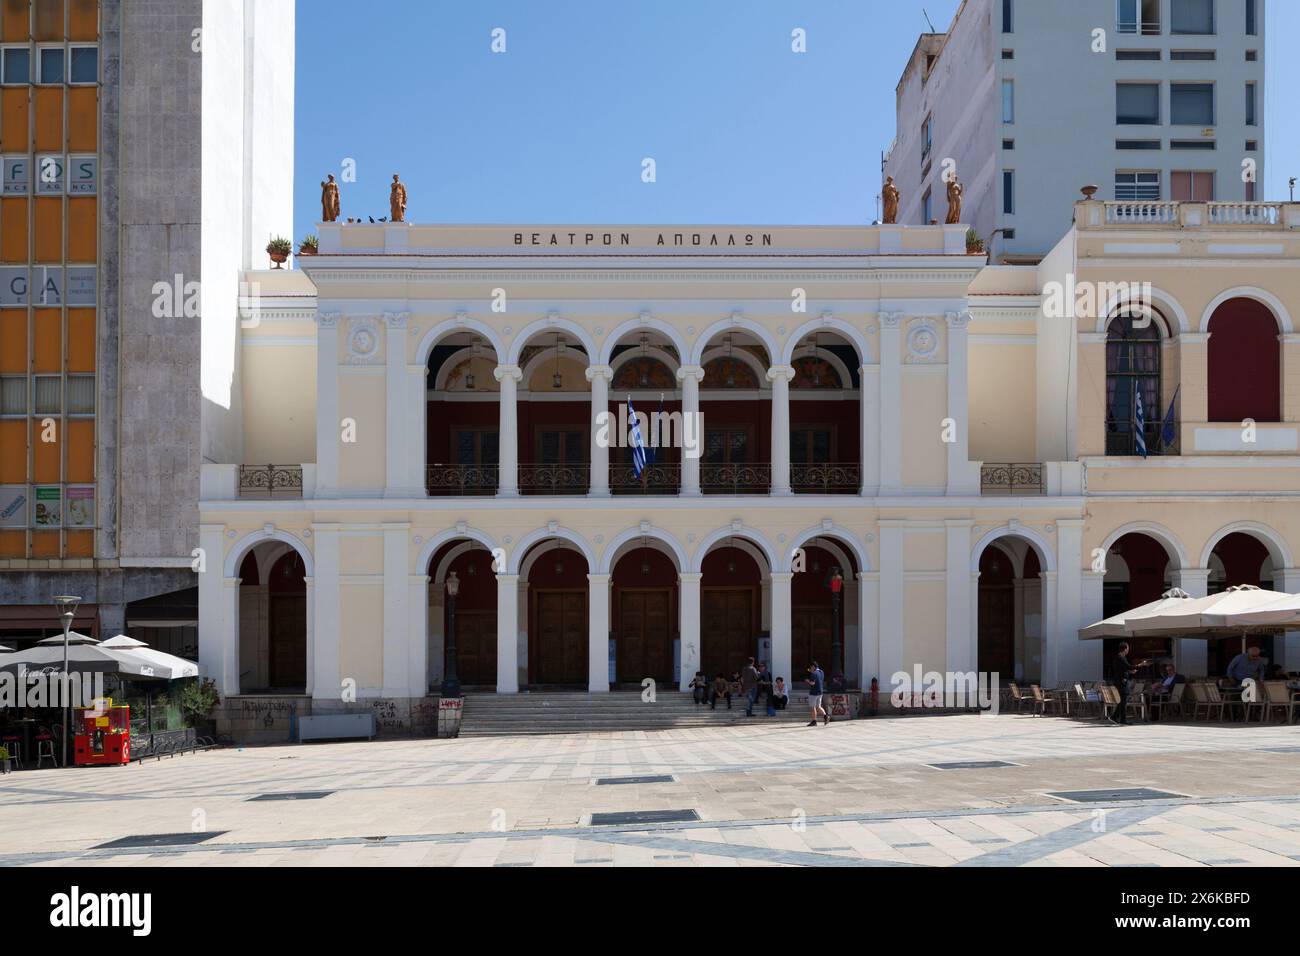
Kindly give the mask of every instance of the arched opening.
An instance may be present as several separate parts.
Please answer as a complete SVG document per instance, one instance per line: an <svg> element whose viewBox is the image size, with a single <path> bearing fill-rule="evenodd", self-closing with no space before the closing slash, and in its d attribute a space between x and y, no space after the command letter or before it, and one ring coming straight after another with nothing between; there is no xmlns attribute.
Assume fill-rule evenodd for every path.
<svg viewBox="0 0 1300 956"><path fill-rule="evenodd" d="M682 362L676 347L663 333L653 330L642 330L633 335L624 336L612 351L608 410L611 416L611 436L609 485L612 494L675 495L680 490L683 429L681 395L677 372ZM639 465L635 445L630 433L633 414L646 416L640 430L645 453L644 465Z"/></svg>
<svg viewBox="0 0 1300 956"><path fill-rule="evenodd" d="M586 376L589 359L585 348L571 332L556 330L536 333L521 349L518 364L522 371L518 394L518 476L520 493L526 495L586 495L590 485L592 411L591 406L591 385Z"/></svg>
<svg viewBox="0 0 1300 956"><path fill-rule="evenodd" d="M1105 558L1105 575L1103 581L1103 618L1108 618L1159 599L1172 586L1170 553L1160 541L1145 533L1131 532L1116 539ZM1173 639L1166 637L1135 637L1128 639L1131 661L1151 660L1153 664L1138 676L1153 676L1160 673L1159 663L1174 656ZM1109 639L1104 642L1103 657L1109 664L1118 654L1120 639Z"/></svg>
<svg viewBox="0 0 1300 956"><path fill-rule="evenodd" d="M467 495L494 495L499 485L499 399L500 387L494 375L498 362L495 350L481 335L459 331L446 335L431 350L427 364L426 407L426 488L430 496Z"/></svg>
<svg viewBox="0 0 1300 956"><path fill-rule="evenodd" d="M1178 453L1178 431L1176 427L1164 428L1167 412L1173 403L1173 392L1166 392L1166 379L1171 385L1177 382L1177 369L1165 374L1165 345L1169 342L1167 322L1159 312L1149 307L1130 314L1127 310L1112 319L1108 328L1106 348L1106 449L1109 456L1169 455Z"/></svg>
<svg viewBox="0 0 1300 956"><path fill-rule="evenodd" d="M850 673L849 649L855 642L857 633L858 565L851 549L831 538L816 538L802 545L802 558L795 561L791 585L791 669L794 680L802 680L812 662L816 660L828 678L834 674L834 649L838 638L840 671ZM838 600L838 624L835 620L832 575L837 568L842 580Z"/></svg>
<svg viewBox="0 0 1300 956"><path fill-rule="evenodd" d="M1003 679L1038 681L1042 679L1044 654L1043 639L1043 591L1041 577L1043 563L1035 544L1017 535L1006 535L990 543L980 555L977 602L977 670L997 674Z"/></svg>
<svg viewBox="0 0 1300 956"><path fill-rule="evenodd" d="M528 586L528 645L527 664L528 682L535 686L589 686L589 567L585 556L563 538L551 538L538 543L530 549L521 566L521 578Z"/></svg>
<svg viewBox="0 0 1300 956"><path fill-rule="evenodd" d="M1211 422L1241 422L1248 418L1260 422L1277 422L1281 420L1281 347L1278 321L1268 307L1254 299L1235 298L1221 304L1214 312L1206 329L1210 335L1208 347L1208 417Z"/></svg>
<svg viewBox="0 0 1300 956"><path fill-rule="evenodd" d="M617 683L639 687L646 677L665 684L673 682L675 671L675 646L678 639L678 569L673 557L651 538L643 538L628 547L612 566L612 613Z"/></svg>
<svg viewBox="0 0 1300 956"><path fill-rule="evenodd" d="M277 541L263 541L248 551L240 564L239 617L239 686L241 694L305 694L307 685L307 605L306 570L302 556L288 545Z"/></svg>
<svg viewBox="0 0 1300 956"><path fill-rule="evenodd" d="M796 493L839 494L857 494L861 488L860 368L862 361L855 347L836 331L818 331L809 335L795 347L791 363L795 373L790 383L790 439L791 487Z"/></svg>
<svg viewBox="0 0 1300 956"><path fill-rule="evenodd" d="M433 556L429 565L429 685L431 690L437 690L447 672L453 623L456 654L456 676L463 687L493 688L497 681L497 584L492 555L488 549L477 541L461 540L445 543ZM458 591L453 604L447 589L448 578L455 573Z"/></svg>
<svg viewBox="0 0 1300 956"><path fill-rule="evenodd" d="M703 352L704 375L700 387L700 408L703 418L703 445L700 469L701 490L705 493L724 494L767 494L771 486L771 386L766 377L772 360L762 342L751 332L739 327L714 337Z"/></svg>
<svg viewBox="0 0 1300 956"><path fill-rule="evenodd" d="M743 668L750 657L771 662L770 636L762 630L763 613L763 583L767 571L757 556L760 552L743 539L730 539L706 553L702 563L700 632L701 640L701 668L709 679L721 674L729 677Z"/></svg>
<svg viewBox="0 0 1300 956"><path fill-rule="evenodd" d="M1212 549L1208 564L1210 571L1207 587L1208 594L1217 594L1237 585L1251 585L1267 590L1273 590L1275 567L1268 545L1259 538L1247 532L1233 532L1220 539ZM1233 657L1243 649L1241 642L1235 639L1210 641L1207 657L1208 673L1212 676L1224 676ZM1261 648L1261 656L1270 664L1275 658L1275 635L1266 633L1255 633L1247 636L1245 647L1257 646Z"/></svg>

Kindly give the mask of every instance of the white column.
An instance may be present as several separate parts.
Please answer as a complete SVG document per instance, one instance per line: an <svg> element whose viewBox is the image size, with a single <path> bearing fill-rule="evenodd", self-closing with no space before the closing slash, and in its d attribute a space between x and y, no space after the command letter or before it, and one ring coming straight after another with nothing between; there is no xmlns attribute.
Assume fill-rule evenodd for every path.
<svg viewBox="0 0 1300 956"><path fill-rule="evenodd" d="M704 435L703 430L703 419L700 413L699 385L704 375L702 366L683 366L678 369L677 375L682 384L682 409L684 422L693 421L700 426L692 431L698 443L697 454L687 455L687 449L682 449L681 462L682 474L680 496L697 496L701 495L700 484L700 457L703 452Z"/></svg>
<svg viewBox="0 0 1300 956"><path fill-rule="evenodd" d="M338 323L340 313L317 313L317 403L316 498L332 497L337 490L339 482L340 444L339 385L338 375L339 355Z"/></svg>
<svg viewBox="0 0 1300 956"><path fill-rule="evenodd" d="M1078 629L1093 622L1083 620L1082 587L1084 568L1082 543L1083 539L1084 519L1059 519L1056 524L1058 571L1056 585L1055 620L1053 629L1044 631L1044 647L1043 684L1054 688L1061 682L1081 679Z"/></svg>
<svg viewBox="0 0 1300 956"><path fill-rule="evenodd" d="M971 481L972 468L969 459L969 397L968 350L970 313L964 311L947 313L947 400L948 414L955 422L954 441L947 446L947 491L949 495L978 494L978 486Z"/></svg>
<svg viewBox="0 0 1300 956"><path fill-rule="evenodd" d="M412 497L423 498L428 496L427 477L428 456L427 439L427 420L429 412L427 366L408 365L405 384L406 404L406 430L402 434L401 441L406 448L405 463L407 470L404 483L412 491Z"/></svg>
<svg viewBox="0 0 1300 956"><path fill-rule="evenodd" d="M878 494L881 479L880 470L880 369L878 365L864 365L859 368L861 388L860 417L860 451L862 482L861 493L865 498Z"/></svg>
<svg viewBox="0 0 1300 956"><path fill-rule="evenodd" d="M312 576L304 576L306 608L305 612L306 634L306 664L307 670L305 691L308 697L314 696L315 677L314 666L315 650L313 637L314 631L314 622L315 582Z"/></svg>
<svg viewBox="0 0 1300 956"><path fill-rule="evenodd" d="M313 524L315 572L314 635L309 635L309 640L314 646L313 664L314 670L313 696L318 699L338 700L342 691L340 669L340 553L339 526L335 524Z"/></svg>
<svg viewBox="0 0 1300 956"><path fill-rule="evenodd" d="M429 587L429 576L421 574L411 574L408 579L408 609L410 613L410 635L408 677L413 696L426 696L431 686L431 667Z"/></svg>
<svg viewBox="0 0 1300 956"><path fill-rule="evenodd" d="M771 590L772 612L771 630L772 646L772 674L786 676L787 687L797 686L796 680L804 675L793 675L791 671L792 665L792 584L793 574L789 572L776 572L771 574Z"/></svg>
<svg viewBox="0 0 1300 956"><path fill-rule="evenodd" d="M386 328L386 367L385 371L386 415L386 470L385 497L415 497L422 485L412 485L412 458L418 456L422 441L415 440L419 435L411 420L409 376L406 355L407 321L410 313L402 312L385 312L383 316Z"/></svg>
<svg viewBox="0 0 1300 956"><path fill-rule="evenodd" d="M240 634L239 623L238 591L235 590L233 614L230 613L231 596L227 595L223 569L225 551L224 542L224 526L215 524L200 525L200 544L204 562L198 580L199 627L198 639L200 671L206 677L214 681L223 697L238 693L237 685L231 686L224 662L228 644L233 644L237 650Z"/></svg>
<svg viewBox="0 0 1300 956"><path fill-rule="evenodd" d="M604 497L610 495L609 470L609 449L615 438L617 418L610 420L608 391L612 376L612 368L608 366L591 366L586 369L586 378L591 384L591 436L590 449L591 471L589 496ZM649 434L644 439L650 441Z"/></svg>
<svg viewBox="0 0 1300 956"><path fill-rule="evenodd" d="M1287 671L1300 670L1300 630L1289 630L1281 637L1274 640L1274 659L1271 663L1279 664ZM1300 568L1286 568L1275 570L1273 583L1276 590L1291 594L1300 593Z"/></svg>
<svg viewBox="0 0 1300 956"><path fill-rule="evenodd" d="M440 585L430 589L427 597L429 618L428 639L428 687L438 688L444 676L445 637L445 591Z"/></svg>
<svg viewBox="0 0 1300 956"><path fill-rule="evenodd" d="M517 413L517 386L522 377L522 370L517 366L499 366L494 371L494 376L500 384L499 403L499 481L498 496L511 497L518 495L518 436Z"/></svg>
<svg viewBox="0 0 1300 956"><path fill-rule="evenodd" d="M871 678L880 676L879 606L879 572L859 572L857 576L859 588L859 616L860 668L858 673L859 687L865 691L869 691ZM885 682L882 677L880 683L883 689Z"/></svg>
<svg viewBox="0 0 1300 956"><path fill-rule="evenodd" d="M686 691L700 665L701 657L701 637L700 626L702 573L680 573L679 578L679 613L680 657L679 690Z"/></svg>
<svg viewBox="0 0 1300 956"><path fill-rule="evenodd" d="M962 673L975 670L976 662L971 653L971 619L978 615L972 599L970 561L972 520L967 519L946 520L946 670Z"/></svg>
<svg viewBox="0 0 1300 956"><path fill-rule="evenodd" d="M844 673L847 681L853 681L861 670L860 606L861 602L861 587L854 587L854 582L846 572L842 594L842 611L844 631L843 645L845 658Z"/></svg>
<svg viewBox="0 0 1300 956"><path fill-rule="evenodd" d="M880 421L879 430L879 482L881 495L897 494L901 488L901 448L902 436L901 423L902 405L901 382L901 321L904 314L900 313L881 313L879 334L880 338L879 395Z"/></svg>
<svg viewBox="0 0 1300 956"><path fill-rule="evenodd" d="M517 654L516 668L518 687L526 686L528 682L529 664L528 624L529 612L529 586L527 581L520 579L517 588L517 607L518 613L515 627Z"/></svg>
<svg viewBox="0 0 1300 956"><path fill-rule="evenodd" d="M1013 583L1013 596L1014 674L1010 675L1017 681L1023 681L1028 671L1028 655L1026 645L1026 634L1024 626L1026 600L1025 591L1025 579L1017 577Z"/></svg>
<svg viewBox="0 0 1300 956"><path fill-rule="evenodd" d="M391 523L383 525L383 694L390 698L410 696L412 681L420 676L410 674L411 646L416 636L412 634L408 597L410 585L409 550L409 525L404 523ZM423 633L418 637L423 644Z"/></svg>
<svg viewBox="0 0 1300 956"><path fill-rule="evenodd" d="M608 657L610 594L611 575L606 574L588 574L589 588L588 602L589 614L589 693L606 693L610 691Z"/></svg>
<svg viewBox="0 0 1300 956"><path fill-rule="evenodd" d="M240 593L241 579L237 577L224 579L218 576L216 580L221 588L217 611L223 634L223 638L217 649L216 659L209 665L205 665L204 669L216 682L224 697L240 694L239 669L240 618Z"/></svg>
<svg viewBox="0 0 1300 956"><path fill-rule="evenodd" d="M1192 640L1174 640L1175 664L1178 672L1188 677L1207 677L1208 667L1208 642L1203 640ZM1171 572L1171 584L1195 598L1207 596L1210 569L1180 569Z"/></svg>
<svg viewBox="0 0 1300 956"><path fill-rule="evenodd" d="M879 614L879 675L882 695L887 695L892 689L893 675L904 670L904 612L905 591L903 569L903 538L905 531L903 525L890 522L881 522L879 526L880 542L879 594L884 596L877 603Z"/></svg>
<svg viewBox="0 0 1300 956"><path fill-rule="evenodd" d="M518 575L497 574L497 693L517 693L519 689L517 662Z"/></svg>
<svg viewBox="0 0 1300 956"><path fill-rule="evenodd" d="M790 439L789 384L795 373L792 366L773 366L767 371L767 378L772 384L771 433L771 495L787 495L791 493L790 458Z"/></svg>
<svg viewBox="0 0 1300 956"><path fill-rule="evenodd" d="M1082 572L1081 617L1081 627L1085 627L1102 619L1104 615L1104 571L1093 571L1090 567ZM1104 641L1078 641L1076 645L1077 672L1070 676L1079 680L1102 680L1105 676Z"/></svg>

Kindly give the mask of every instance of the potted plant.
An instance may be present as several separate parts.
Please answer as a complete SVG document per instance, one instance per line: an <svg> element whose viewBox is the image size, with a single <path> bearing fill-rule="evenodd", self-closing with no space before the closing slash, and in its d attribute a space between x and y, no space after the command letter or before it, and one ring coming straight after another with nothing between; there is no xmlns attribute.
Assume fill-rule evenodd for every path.
<svg viewBox="0 0 1300 956"><path fill-rule="evenodd" d="M276 236L267 245L266 250L272 261L276 264L276 268L283 268L283 263L286 262L292 251L292 245L291 241L283 237Z"/></svg>
<svg viewBox="0 0 1300 956"><path fill-rule="evenodd" d="M210 679L196 678L185 683L178 696L178 703L186 723L194 728L200 736L215 736L215 722L209 716L219 701L219 696L214 682Z"/></svg>
<svg viewBox="0 0 1300 956"><path fill-rule="evenodd" d="M9 772L9 752L6 747L0 745L0 774Z"/></svg>
<svg viewBox="0 0 1300 956"><path fill-rule="evenodd" d="M299 243L298 255L317 255L319 242L318 237L314 234L309 234Z"/></svg>
<svg viewBox="0 0 1300 956"><path fill-rule="evenodd" d="M966 234L966 249L968 254L985 254L985 243L983 239L979 237L975 230L971 227Z"/></svg>

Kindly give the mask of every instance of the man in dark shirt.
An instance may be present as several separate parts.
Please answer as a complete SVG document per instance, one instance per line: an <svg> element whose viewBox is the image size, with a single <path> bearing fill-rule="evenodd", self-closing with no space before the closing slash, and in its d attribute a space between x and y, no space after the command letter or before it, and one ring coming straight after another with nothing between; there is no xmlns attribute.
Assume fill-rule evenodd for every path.
<svg viewBox="0 0 1300 956"><path fill-rule="evenodd" d="M1130 677L1136 668L1128 661L1129 645L1122 642L1119 646L1118 653L1114 661L1112 676L1119 693L1118 721L1112 716L1111 720L1121 725L1127 725L1127 711L1129 684Z"/></svg>
<svg viewBox="0 0 1300 956"><path fill-rule="evenodd" d="M750 657L741 674L741 685L746 701L746 717L753 717L753 707L757 696L759 677L755 664L754 658Z"/></svg>
<svg viewBox="0 0 1300 956"><path fill-rule="evenodd" d="M815 661L808 667L809 699L812 719L807 726L817 726L817 719L819 712L823 719L823 726L829 722L829 714L822 706L822 696L824 692L824 674Z"/></svg>

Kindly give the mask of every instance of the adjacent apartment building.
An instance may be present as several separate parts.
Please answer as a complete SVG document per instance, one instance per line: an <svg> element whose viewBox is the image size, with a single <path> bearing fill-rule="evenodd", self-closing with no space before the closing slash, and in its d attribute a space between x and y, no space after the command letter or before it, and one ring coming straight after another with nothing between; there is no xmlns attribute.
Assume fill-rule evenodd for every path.
<svg viewBox="0 0 1300 956"><path fill-rule="evenodd" d="M1254 201L1264 174L1265 0L964 0L947 32L921 35L897 88L897 134L884 168L902 192L899 223L923 224L947 215L945 171L952 169L965 186L963 219L987 240L995 261L1033 262L1042 258L1070 228L1075 187L1095 183L1100 200L1145 201Z"/></svg>
<svg viewBox="0 0 1300 956"><path fill-rule="evenodd" d="M255 4L249 0L178 0L164 4L97 0L4 0L0 5L0 143L4 190L0 200L0 642L13 647L60 630L53 595L80 595L76 628L105 638L127 630L163 650L197 654L197 595L193 565L198 544L198 476L205 456L220 458L238 409L239 384L234 360L239 270L266 264L264 249L273 225L287 231L291 220L292 162L293 129L294 3Z"/></svg>

